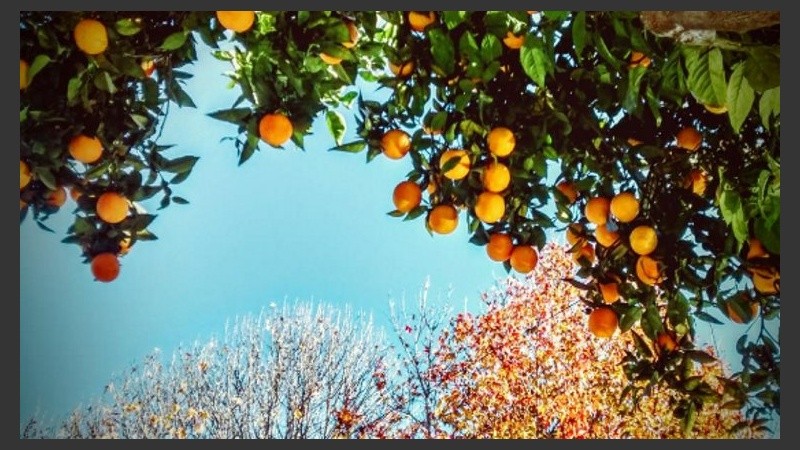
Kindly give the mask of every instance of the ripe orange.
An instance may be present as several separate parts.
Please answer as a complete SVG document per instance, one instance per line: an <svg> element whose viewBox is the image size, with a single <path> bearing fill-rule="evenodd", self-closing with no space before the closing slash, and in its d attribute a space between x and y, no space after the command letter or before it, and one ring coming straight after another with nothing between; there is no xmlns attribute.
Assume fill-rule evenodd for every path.
<svg viewBox="0 0 800 450"><path fill-rule="evenodd" d="M515 271L524 274L531 272L536 266L538 262L538 253L534 247L529 245L521 245L519 246L515 246L512 251L510 257L510 264Z"/></svg>
<svg viewBox="0 0 800 450"><path fill-rule="evenodd" d="M421 188L415 183L407 180L400 183L395 187L393 194L393 202L397 210L404 213L408 212L419 206L422 196Z"/></svg>
<svg viewBox="0 0 800 450"><path fill-rule="evenodd" d="M405 156L411 148L411 140L409 135L403 131L398 129L394 129L386 132L381 139L381 147L383 152L388 158L396 160Z"/></svg>
<svg viewBox="0 0 800 450"><path fill-rule="evenodd" d="M702 140L702 136L699 131L693 127L689 126L680 130L676 136L677 142L677 146L690 152L695 151L700 147Z"/></svg>
<svg viewBox="0 0 800 450"><path fill-rule="evenodd" d="M756 238L749 238L748 241L748 252L746 256L746 260L751 260L757 258L766 258L770 256L760 241Z"/></svg>
<svg viewBox="0 0 800 450"><path fill-rule="evenodd" d="M247 32L253 25L255 20L255 15L254 11L216 11L216 16L220 25L227 29L239 33Z"/></svg>
<svg viewBox="0 0 800 450"><path fill-rule="evenodd" d="M397 77L405 77L409 75L413 72L415 66L413 61L409 60L410 61L403 62L396 64L390 61L388 64L390 71Z"/></svg>
<svg viewBox="0 0 800 450"><path fill-rule="evenodd" d="M605 303L609 303L608 304L616 302L620 299L620 296L618 287L618 283L614 282L607 283L599 283L599 288Z"/></svg>
<svg viewBox="0 0 800 450"><path fill-rule="evenodd" d="M589 331L597 337L606 338L610 338L615 332L618 326L618 318L616 312L609 307L600 306L602 307L595 308L589 315L588 322Z"/></svg>
<svg viewBox="0 0 800 450"><path fill-rule="evenodd" d="M91 271L97 281L104 282L110 282L118 277L120 270L120 264L118 258L114 253L106 252L94 256L91 262Z"/></svg>
<svg viewBox="0 0 800 450"><path fill-rule="evenodd" d="M595 260L595 251L593 246L589 243L585 242L578 250L572 253L573 259L576 262L580 263L581 258L585 258L590 264L593 264Z"/></svg>
<svg viewBox="0 0 800 450"><path fill-rule="evenodd" d="M329 55L323 52L322 51L319 55L319 56L323 61L324 62L330 65L336 65L341 63L342 59L342 58L337 57Z"/></svg>
<svg viewBox="0 0 800 450"><path fill-rule="evenodd" d="M342 42L342 46L346 48L352 48L356 45L359 38L359 33L355 23L347 20L346 25L348 29L350 40L348 41Z"/></svg>
<svg viewBox="0 0 800 450"><path fill-rule="evenodd" d="M46 197L46 203L51 206L57 207L61 207L66 201L67 195L65 187L58 187L57 189L48 193Z"/></svg>
<svg viewBox="0 0 800 450"><path fill-rule="evenodd" d="M693 193L700 196L704 195L707 185L707 175L703 170L699 169L693 169L688 173L683 182L683 186L684 188L692 190Z"/></svg>
<svg viewBox="0 0 800 450"><path fill-rule="evenodd" d="M428 217L428 223L433 232L441 234L448 234L455 230L458 224L458 216L457 211L454 206L447 204L441 204L443 205L438 205L432 209Z"/></svg>
<svg viewBox="0 0 800 450"><path fill-rule="evenodd" d="M639 215L639 202L632 192L623 192L613 197L610 204L610 211L619 222L628 223L634 220Z"/></svg>
<svg viewBox="0 0 800 450"><path fill-rule="evenodd" d="M760 310L760 303L756 301L749 302L750 310L750 316L747 321L743 317L739 316L732 306L730 301L725 304L726 311L729 318L734 322L739 324L748 323L759 314Z"/></svg>
<svg viewBox="0 0 800 450"><path fill-rule="evenodd" d="M646 225L640 225L633 229L630 234L629 237L630 246L633 251L639 255L648 255L656 249L658 242L657 235L655 229Z"/></svg>
<svg viewBox="0 0 800 450"><path fill-rule="evenodd" d="M521 48L524 42L525 38L524 34L518 36L509 30L506 35L503 39L503 43L510 49L515 50Z"/></svg>
<svg viewBox="0 0 800 450"><path fill-rule="evenodd" d="M80 197L84 193L76 186L72 186L69 191L70 195L70 196L73 200L73 201L77 202Z"/></svg>
<svg viewBox="0 0 800 450"><path fill-rule="evenodd" d="M436 16L435 12L431 11L424 12L416 11L410 11L408 14L408 21L410 26L414 31L421 32L428 26L436 20Z"/></svg>
<svg viewBox="0 0 800 450"><path fill-rule="evenodd" d="M27 163L21 160L20 161L20 190L24 189L31 181L31 172L29 167Z"/></svg>
<svg viewBox="0 0 800 450"><path fill-rule="evenodd" d="M291 137L293 133L293 126L289 118L285 115L281 113L267 113L259 120L259 134L261 139L273 147L279 147L286 143Z"/></svg>
<svg viewBox="0 0 800 450"><path fill-rule="evenodd" d="M588 200L584 212L586 218L592 223L596 225L604 225L607 221L610 209L610 204L609 199L602 197L593 197Z"/></svg>
<svg viewBox="0 0 800 450"><path fill-rule="evenodd" d="M156 70L156 66L154 61L152 59L146 58L140 63L140 66L144 73L146 77L150 77L154 72Z"/></svg>
<svg viewBox="0 0 800 450"><path fill-rule="evenodd" d="M26 89L28 85L28 74L29 64L24 60L20 59L20 90Z"/></svg>
<svg viewBox="0 0 800 450"><path fill-rule="evenodd" d="M78 161L87 164L93 163L100 159L104 151L101 141L96 137L91 137L82 134L74 137L68 144L68 150L71 156Z"/></svg>
<svg viewBox="0 0 800 450"><path fill-rule="evenodd" d="M704 105L705 109L711 113L714 114L722 114L727 113L728 109L726 105Z"/></svg>
<svg viewBox="0 0 800 450"><path fill-rule="evenodd" d="M486 167L483 173L483 185L484 189L490 192L499 193L506 189L510 182L510 172L507 166L499 162L493 162Z"/></svg>
<svg viewBox="0 0 800 450"><path fill-rule="evenodd" d="M89 55L97 55L102 53L108 48L108 37L106 28L100 21L92 19L82 19L75 27L73 31L73 35L76 45L80 50Z"/></svg>
<svg viewBox="0 0 800 450"><path fill-rule="evenodd" d="M639 145L643 144L643 141L637 139L632 137L629 137L627 140L628 145L632 146L630 147L635 147Z"/></svg>
<svg viewBox="0 0 800 450"><path fill-rule="evenodd" d="M426 190L429 196L434 194L437 190L437 186L435 180L431 179L428 183Z"/></svg>
<svg viewBox="0 0 800 450"><path fill-rule="evenodd" d="M584 234L585 227L580 223L572 223L567 227L566 232L566 237L567 241L571 246L575 246L579 242L585 242L586 238Z"/></svg>
<svg viewBox="0 0 800 450"><path fill-rule="evenodd" d="M486 248L487 253L490 259L494 261L501 262L508 260L511 256L514 246L511 237L504 233L495 233L489 236L489 241Z"/></svg>
<svg viewBox="0 0 800 450"><path fill-rule="evenodd" d="M128 199L120 193L110 191L104 193L98 198L96 206L96 212L99 218L107 223L114 224L121 222L127 217L130 207L130 203Z"/></svg>
<svg viewBox="0 0 800 450"><path fill-rule="evenodd" d="M505 202L502 196L496 193L485 191L478 195L474 208L475 215L484 223L494 223L500 220L505 213Z"/></svg>
<svg viewBox="0 0 800 450"><path fill-rule="evenodd" d="M630 62L629 67L632 68L639 66L644 67L648 67L651 63L651 59L645 55L641 52L637 51L632 51L630 57Z"/></svg>
<svg viewBox="0 0 800 450"><path fill-rule="evenodd" d="M666 332L659 332L656 338L656 343L658 347L662 350L666 352L670 352L676 349L678 345L676 341L670 333Z"/></svg>
<svg viewBox="0 0 800 450"><path fill-rule="evenodd" d="M577 200L578 194L575 184L567 180L563 180L556 185L556 189L564 195L568 200L570 205Z"/></svg>
<svg viewBox="0 0 800 450"><path fill-rule="evenodd" d="M515 137L512 131L505 127L494 127L487 135L487 144L490 152L499 157L504 157L509 155L514 150L516 143Z"/></svg>
<svg viewBox="0 0 800 450"><path fill-rule="evenodd" d="M443 169L453 158L458 158L458 163L454 166L442 174L446 177L453 180L460 180L468 175L471 165L469 156L465 150L457 149L449 149L444 152L440 158L440 169Z"/></svg>
<svg viewBox="0 0 800 450"><path fill-rule="evenodd" d="M753 268L747 269L751 272L753 284L756 291L765 295L772 295L780 292L779 285L780 287L780 273L776 268L771 267L769 268Z"/></svg>
<svg viewBox="0 0 800 450"><path fill-rule="evenodd" d="M597 242L604 247L611 247L614 243L618 241L620 237L619 233L616 231L613 232L608 230L607 224L603 224L596 227L594 234Z"/></svg>
<svg viewBox="0 0 800 450"><path fill-rule="evenodd" d="M648 285L652 286L663 281L663 277L661 271L660 263L656 260L648 256L640 256L637 261L635 269L636 274L640 281Z"/></svg>

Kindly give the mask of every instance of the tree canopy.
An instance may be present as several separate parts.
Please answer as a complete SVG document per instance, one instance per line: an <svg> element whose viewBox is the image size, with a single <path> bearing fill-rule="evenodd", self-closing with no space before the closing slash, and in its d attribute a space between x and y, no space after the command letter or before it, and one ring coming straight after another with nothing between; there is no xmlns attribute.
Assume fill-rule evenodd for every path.
<svg viewBox="0 0 800 450"><path fill-rule="evenodd" d="M149 228L156 215L141 209L139 202L160 195L160 208L189 202L179 195L179 184L190 176L199 156L181 154L158 137L170 107L194 107L192 96L183 89L187 66L196 60L198 39L214 49L215 57L231 62L230 83L242 93L229 109L209 112L209 116L232 124L231 146L242 165L259 151L282 147L291 139L300 149L314 119L325 118L335 150L401 160L411 164L405 185L394 192L395 217L423 223L430 233L451 233L463 218L474 245L487 245L488 256L519 273L534 270L548 231L565 229L580 267L570 279L590 310L610 310L620 331L642 327L624 361L628 379L669 386L685 398L676 412L687 424L704 403L719 399L681 367L715 358L694 346L697 320L723 324L712 313L716 309L731 321L756 323L756 333L744 334L737 344L744 369L721 382L732 397L725 407L744 408L757 425L780 410L780 345L766 325L780 316L780 24L745 31L705 30L699 42L648 33L637 11L305 11L29 12L20 12L20 215L47 229L46 219L65 203L67 187L79 206L64 242L79 244L96 280L111 282L119 272L119 260L135 243L156 238ZM355 84L359 79L386 87L389 99L380 101L363 96ZM344 143L346 109L356 114L358 140ZM648 351L664 333L675 339L675 352Z"/></svg>

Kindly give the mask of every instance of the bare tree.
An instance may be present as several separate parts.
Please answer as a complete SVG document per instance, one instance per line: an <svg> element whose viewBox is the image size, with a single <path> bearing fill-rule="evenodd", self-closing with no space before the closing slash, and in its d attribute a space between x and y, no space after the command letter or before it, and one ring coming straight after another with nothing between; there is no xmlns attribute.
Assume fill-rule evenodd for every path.
<svg viewBox="0 0 800 450"><path fill-rule="evenodd" d="M385 386L380 375L388 366L384 356L388 345L384 335L373 327L372 318L362 313L354 315L349 309L337 310L328 305L297 302L239 318L227 326L223 338L179 347L167 363L157 350L107 385L103 394L87 406L76 408L62 424L48 424L35 416L23 425L20 433L22 438L310 438L352 437L374 421L384 420L389 411L381 397Z"/></svg>

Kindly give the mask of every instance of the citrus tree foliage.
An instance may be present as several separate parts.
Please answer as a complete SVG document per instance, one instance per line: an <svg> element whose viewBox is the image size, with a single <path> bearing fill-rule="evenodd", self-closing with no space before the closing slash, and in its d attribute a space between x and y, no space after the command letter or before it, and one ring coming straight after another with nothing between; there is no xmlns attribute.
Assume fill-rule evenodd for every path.
<svg viewBox="0 0 800 450"><path fill-rule="evenodd" d="M643 345L633 346L625 362L630 380L659 380L683 395L689 405L675 410L686 422L710 397L688 383L680 368L700 355L693 343L697 320L718 323L714 309L734 321L755 323L759 332L743 336L737 345L744 369L724 383L735 398L729 406L745 407L753 420L780 410L780 344L764 325L780 316L780 25L739 33L720 31L702 45L680 44L644 31L637 12L555 11L438 11L434 12L258 11L225 26L214 12L128 12L20 13L21 217L30 211L39 225L63 203L63 185L81 191L75 221L64 241L80 244L87 263L100 253L124 254L135 241L155 238L148 228L155 215L131 207L119 223L100 219L99 196L111 189L136 202L161 194L161 207L186 201L172 190L189 175L198 157L179 155L157 138L169 105L194 106L181 84L189 75L180 69L195 60L197 39L216 49L215 56L231 62L230 81L242 94L229 109L209 112L211 117L233 123L231 142L242 164L260 150L283 146L289 139L302 148L312 120L324 117L332 134L334 150L366 154L367 162L383 153L409 166L408 180L429 193L417 201L414 188L391 214L439 233L453 231L460 215L474 245L485 245L493 234L506 233L514 246L544 248L547 232L575 223L574 250L582 264L573 281L593 308L605 302L597 285L613 280L620 295L611 306L624 332L641 325ZM77 48L75 27L86 18L99 21L107 32L107 47L98 53ZM79 133L97 137L105 150L97 161L81 164L69 156L68 145ZM501 192L483 196L489 163L506 165L510 180ZM674 333L678 348L665 360L645 351L664 332ZM636 200L624 219L602 206L624 191ZM379 84L390 92L385 102L364 97L355 86L358 79ZM355 110L358 140L346 143L342 107ZM491 152L491 131L506 128L515 145ZM643 226L647 233L646 253L630 242L631 232ZM91 265L97 279L112 280L119 269ZM400 139L382 143L388 132L407 132L410 146ZM532 269L531 257L519 268ZM502 262L510 271L514 258Z"/></svg>
<svg viewBox="0 0 800 450"><path fill-rule="evenodd" d="M405 328L398 329L407 352L404 366L406 372L420 375L410 377L409 390L420 413L416 420L399 429L401 436L464 438L723 438L759 436L751 427L737 426L744 418L738 409L719 408L717 404L730 399L719 380L726 372L718 361L686 364L682 369L687 380L707 396L715 397L715 403L698 409L682 400L674 390L644 381L629 385L625 373L626 367L620 365L641 334L639 327L606 339L593 336L588 328L580 290L563 279L564 274L574 270L575 264L564 247L548 243L541 263L524 281L509 276L495 289L483 294L485 310L476 315L465 312L454 317L449 324L434 330L426 328L436 314L423 303ZM661 364L668 360L675 350L662 347L648 347ZM692 420L682 424L673 414L675 406L692 409ZM439 336L431 344L429 336ZM632 388L635 395L626 395Z"/></svg>
<svg viewBox="0 0 800 450"><path fill-rule="evenodd" d="M83 407L76 408L66 420L58 424L49 423L32 416L20 434L24 438L201 438L220 439L307 438L326 439L343 435L354 420L366 421L382 419L388 410L379 397L374 378L377 368L382 366L387 344L383 334L374 328L370 318L360 313L354 316L349 310L340 311L324 304L298 303L269 310L257 316L244 316L227 328L222 338L178 348L167 361L157 351L107 385L103 396Z"/></svg>

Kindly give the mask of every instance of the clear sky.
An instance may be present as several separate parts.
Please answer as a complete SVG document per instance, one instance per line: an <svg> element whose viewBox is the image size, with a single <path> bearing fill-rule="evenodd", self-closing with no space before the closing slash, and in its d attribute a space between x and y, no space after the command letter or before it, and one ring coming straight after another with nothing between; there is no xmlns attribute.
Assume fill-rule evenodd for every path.
<svg viewBox="0 0 800 450"><path fill-rule="evenodd" d="M373 311L377 324L387 326L388 298L415 298L425 279L430 276L432 294L443 296L451 289L455 308L479 304L478 294L506 275L503 266L488 259L483 248L470 244L463 212L458 230L447 236L429 236L421 217L409 223L384 214L393 209L392 190L411 168L410 159L395 161L380 156L367 165L365 156L326 151L333 145L324 123L318 120L304 152L290 144L284 151L266 145L240 168L233 144L220 138L236 135L236 127L207 117L206 113L230 107L239 91L226 89L228 65L211 57L206 47L198 46L199 61L186 70L195 74L186 87L198 109L172 108L160 144L176 144L170 156L189 154L201 156L188 180L174 188L174 194L190 200L190 205L174 205L156 212L158 198L143 205L158 216L149 229L161 238L153 242L138 242L123 259L121 275L112 283L94 282L88 265L82 264L79 246L59 242L74 219L72 199L46 223L57 232L53 235L38 228L30 217L20 226L20 417L24 422L33 412L61 415L97 396L115 373L119 373L157 347L169 355L177 345L222 333L225 321L243 314L256 313L272 301L317 300ZM348 116L348 142L355 125ZM374 98L380 95L366 90L364 96Z"/></svg>

